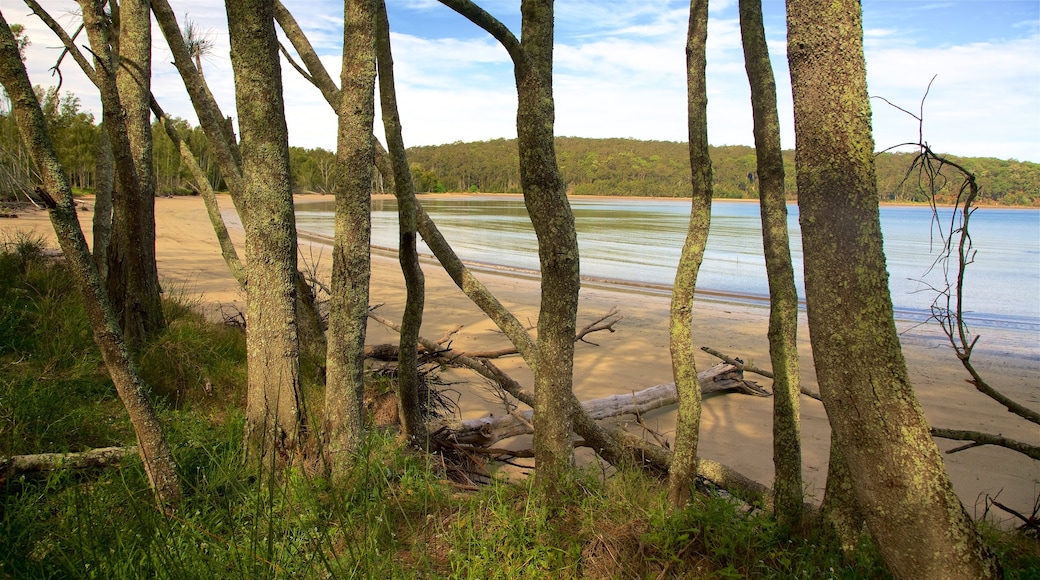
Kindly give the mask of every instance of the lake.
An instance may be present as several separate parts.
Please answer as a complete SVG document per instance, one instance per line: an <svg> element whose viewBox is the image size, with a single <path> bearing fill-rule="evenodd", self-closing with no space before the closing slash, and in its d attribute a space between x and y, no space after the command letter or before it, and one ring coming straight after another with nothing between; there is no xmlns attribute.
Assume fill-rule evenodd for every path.
<svg viewBox="0 0 1040 580"><path fill-rule="evenodd" d="M690 200L571 198L578 229L582 277L592 283L599 281L642 287L648 291L669 292L686 233ZM1033 338L1030 350L1040 350L1040 209L979 208L971 218L971 234L977 254L969 269L964 301L972 329L988 335L983 329L1003 330ZM537 243L522 200L516 196L425 196L421 202L462 260L485 267L538 272ZM697 284L700 298L765 305L768 297L758 203L716 200L713 204L709 239ZM882 206L881 221L896 319L907 321L926 321L934 295L928 285L941 285L941 268L930 269L940 249L930 208L919 206ZM394 199L373 200L373 245L394 250L397 243L397 211ZM300 205L296 211L299 231L331 240L333 230L332 203ZM799 293L803 297L801 244L797 205L790 204L788 225ZM948 227L949 209L942 214L944 229ZM431 254L423 243L419 252Z"/></svg>

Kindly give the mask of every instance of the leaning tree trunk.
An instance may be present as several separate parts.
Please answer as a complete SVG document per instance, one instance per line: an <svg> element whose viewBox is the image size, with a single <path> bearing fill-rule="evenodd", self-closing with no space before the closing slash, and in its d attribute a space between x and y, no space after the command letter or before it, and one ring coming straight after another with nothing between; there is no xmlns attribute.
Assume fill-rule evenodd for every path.
<svg viewBox="0 0 1040 580"><path fill-rule="evenodd" d="M374 121L375 53L375 2L371 0L346 0L344 10L344 42L341 79L343 90L338 104L339 130L337 149L337 186L335 190L335 215L332 282L327 340L325 415L322 433L325 454L335 475L347 471L346 455L354 452L360 443L362 430L361 399L364 382L364 347L368 314L370 266L370 209L371 176L374 167L372 130Z"/></svg>
<svg viewBox="0 0 1040 580"><path fill-rule="evenodd" d="M78 221L70 187L45 128L45 122L7 22L0 12L0 81L11 98L12 110L26 145L37 166L41 169L44 187L39 193L49 201L50 217L56 236L84 298L85 308L104 361L133 426L146 473L159 504L165 508L171 508L180 500L181 490L172 454L136 368L127 351L115 316L110 306Z"/></svg>
<svg viewBox="0 0 1040 580"><path fill-rule="evenodd" d="M226 3L241 141L240 150L242 162L245 244L248 277L247 294L247 354L248 376L246 419L244 438L248 456L266 466L291 462L299 449L304 428L303 398L299 382L299 345L295 303L296 296L297 254L296 233L291 191L287 136L281 79L274 26L272 0L243 0Z"/></svg>
<svg viewBox="0 0 1040 580"><path fill-rule="evenodd" d="M425 282L416 246L417 228L417 203L406 154L397 104L388 22L384 1L379 0L377 12L377 53L381 108L387 144L393 168L394 192L398 202L399 230L398 256L405 281L407 298L401 325L397 374L400 414L404 435L416 445L426 447L427 434L420 402L422 384L418 370L417 348L425 301Z"/></svg>
<svg viewBox="0 0 1040 580"><path fill-rule="evenodd" d="M804 254L806 295L811 341L821 394L834 435L851 477L854 495L863 512L867 524L894 576L906 578L978 578L999 576L999 567L955 494L907 374L894 321L880 226L864 56L861 6L857 0L788 0L788 49L795 113L797 175Z"/></svg>
<svg viewBox="0 0 1040 580"><path fill-rule="evenodd" d="M681 508L689 501L694 480L697 474L697 452L701 406L701 396L694 355L696 351L693 334L693 302L697 278L709 232L712 190L712 169L707 136L706 48L708 15L707 0L691 0L686 54L687 60L689 154L692 173L692 204L687 234L677 270L672 292L669 327L672 367L679 399L678 404L674 454L669 473L668 498L672 508Z"/></svg>
<svg viewBox="0 0 1040 580"><path fill-rule="evenodd" d="M773 458L775 471L774 489L776 518L781 525L788 528L798 528L801 524L803 508L799 409L800 405L800 384L797 339L798 313L798 298L791 256L787 222L788 218L784 186L785 177L782 156L775 84L763 25L761 0L739 0L741 32L747 73L751 91L764 253L770 293L769 346L774 378Z"/></svg>

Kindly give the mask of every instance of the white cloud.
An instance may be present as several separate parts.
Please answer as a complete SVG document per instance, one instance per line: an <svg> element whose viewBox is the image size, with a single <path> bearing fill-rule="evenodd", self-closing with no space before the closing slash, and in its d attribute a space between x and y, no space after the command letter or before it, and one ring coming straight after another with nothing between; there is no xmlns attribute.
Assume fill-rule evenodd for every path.
<svg viewBox="0 0 1040 580"><path fill-rule="evenodd" d="M1006 39L984 43L963 34L921 34L930 20L916 19L905 24L885 22L865 31L869 91L915 111L929 79L938 74L926 105L926 138L939 149L965 155L987 155L1040 161L1040 37L1035 19L999 31ZM587 0L557 2L555 66L556 128L560 135L686 140L685 46L688 6L686 1ZM514 136L516 99L512 68L508 55L495 41L472 26L417 32L414 20L408 34L392 32L399 103L408 145ZM708 46L709 136L715 144L748 144L752 143L750 105L735 7L730 0L726 6L712 1ZM283 69L291 143L301 146L335 148L336 119L320 94L286 64ZM202 63L211 86L226 115L236 115L224 10L209 0L171 0L180 21L186 12L215 43L214 53ZM286 1L338 82L342 5L330 0ZM765 5L768 40L776 77L784 147L795 146L781 3ZM158 99L170 114L197 122L164 40L156 27L153 88ZM32 82L49 86L57 81L47 70L58 56L57 42L36 18L18 16L33 42L28 60ZM875 139L879 147L916 138L916 121L875 100L873 104ZM63 89L77 93L85 108L100 112L96 91L68 59L63 65ZM434 0L388 0L390 10L419 13L449 10ZM49 0L48 7L68 29L74 29L78 7L73 0ZM485 1L479 3L502 13L518 11L516 5Z"/></svg>

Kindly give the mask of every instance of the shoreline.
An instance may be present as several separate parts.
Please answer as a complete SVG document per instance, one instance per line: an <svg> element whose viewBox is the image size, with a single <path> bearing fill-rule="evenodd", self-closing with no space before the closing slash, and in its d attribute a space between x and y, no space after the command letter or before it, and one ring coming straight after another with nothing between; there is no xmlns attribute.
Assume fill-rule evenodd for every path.
<svg viewBox="0 0 1040 580"><path fill-rule="evenodd" d="M629 392L672 381L668 344L668 292L643 292L589 283L580 290L578 322L580 326L618 306L624 318L613 332L598 332L575 346L574 393L583 400ZM244 297L224 264L200 197L156 198L157 257L160 276L166 291L196 297L210 319L220 320L220 308L244 308ZM1035 426L1008 416L1007 410L974 390L949 347L919 336L924 329L899 326L910 377L930 424L938 427L983 431L1037 444ZM738 395L722 395L704 399L699 452L766 484L772 484L772 400ZM943 456L955 488L970 514L981 516L980 494L1000 495L1001 502L1021 512L1029 512L1040 491L1040 463L1005 449L982 447ZM767 340L768 308L698 299L694 305L696 342L765 367L770 366ZM464 326L451 343L458 350L494 349L509 344L495 326L478 310L439 267L424 261L427 306L422 328L423 336L436 337L459 324ZM1010 349L996 348L994 353L979 350L973 359L980 372L1005 394L1032 408L1040 409L1040 364L1017 356ZM820 403L803 397L801 408L804 481L809 501L820 502L826 477L830 433L825 413ZM478 271L479 279L525 324L538 319L538 281L506 272ZM405 300L403 278L395 256L376 251L372 259L371 300L387 318L399 319ZM443 377L461 394L460 409L463 419L502 411L500 403L481 381L462 371L446 370ZM9 241L14 232L35 230L53 247L55 239L45 212L29 212L19 219L0 219L0 240ZM799 345L803 384L817 388L804 312L800 314ZM300 255L324 275L331 269L331 253L325 245L300 239ZM642 418L649 426L671 438L674 433L674 409L654 411ZM496 360L502 370L529 388L534 378L518 356ZM368 331L368 344L396 342L396 335L372 321ZM241 251L244 233L229 222L232 239ZM697 365L701 370L716 362L712 356L698 352ZM79 211L80 220L89 241L91 212ZM959 442L936 440L942 451L959 447ZM770 388L770 381L750 374L748 378ZM330 201L332 196L297 196L316 201ZM220 195L218 201L230 209L229 198ZM631 426L632 418L622 418L617 423ZM92 200L84 199L86 211L92 209Z"/></svg>

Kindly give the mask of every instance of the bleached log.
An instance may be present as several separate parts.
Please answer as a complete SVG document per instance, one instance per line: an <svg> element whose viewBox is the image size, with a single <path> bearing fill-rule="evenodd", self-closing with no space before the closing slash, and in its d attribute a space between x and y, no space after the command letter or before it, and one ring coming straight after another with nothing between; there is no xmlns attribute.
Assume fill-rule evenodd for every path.
<svg viewBox="0 0 1040 580"><path fill-rule="evenodd" d="M674 404L678 401L675 384L667 383L650 387L634 393L614 395L581 403L593 420L599 420L627 415L637 415ZM531 433L529 423L533 412L529 410L519 414L528 424L511 415L492 415L463 421L459 427L453 429L453 435L459 443L483 446L488 446L505 439ZM752 382L744 379L742 373L732 365L721 363L698 374L703 396L724 391L733 391L758 396L770 396L769 392Z"/></svg>
<svg viewBox="0 0 1040 580"><path fill-rule="evenodd" d="M105 467L117 464L127 456L137 454L137 446L129 447L111 447L94 449L89 451L74 453L49 453L4 457L0 457L0 480L4 480L9 477L23 474L64 469L79 469Z"/></svg>

